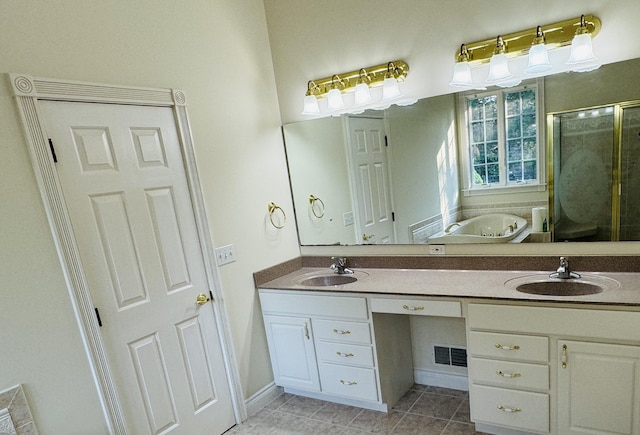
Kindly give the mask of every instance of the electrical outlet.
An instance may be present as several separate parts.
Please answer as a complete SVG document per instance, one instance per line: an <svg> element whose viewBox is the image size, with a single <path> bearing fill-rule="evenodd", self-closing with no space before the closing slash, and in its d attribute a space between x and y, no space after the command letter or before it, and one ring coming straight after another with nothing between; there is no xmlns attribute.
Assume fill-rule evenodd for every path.
<svg viewBox="0 0 640 435"><path fill-rule="evenodd" d="M429 254L432 255L444 255L445 253L445 245L429 245Z"/></svg>
<svg viewBox="0 0 640 435"><path fill-rule="evenodd" d="M354 217L353 212L347 212L343 213L343 220L344 226L349 226L354 224Z"/></svg>
<svg viewBox="0 0 640 435"><path fill-rule="evenodd" d="M235 254L233 243L228 245L222 246L215 249L216 262L218 266L220 266L236 261Z"/></svg>

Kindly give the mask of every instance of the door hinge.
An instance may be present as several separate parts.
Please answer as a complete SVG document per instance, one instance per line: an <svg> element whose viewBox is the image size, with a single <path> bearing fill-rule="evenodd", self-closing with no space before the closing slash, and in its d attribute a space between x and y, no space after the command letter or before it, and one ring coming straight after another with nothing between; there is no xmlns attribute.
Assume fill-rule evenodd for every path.
<svg viewBox="0 0 640 435"><path fill-rule="evenodd" d="M215 299L211 290L209 290L210 298L211 301L214 302L215 302Z"/></svg>
<svg viewBox="0 0 640 435"><path fill-rule="evenodd" d="M384 141L385 139L385 146L388 147L388 138L385 134Z"/></svg>
<svg viewBox="0 0 640 435"><path fill-rule="evenodd" d="M391 213L392 221L395 222L395 212L393 212Z"/></svg>
<svg viewBox="0 0 640 435"><path fill-rule="evenodd" d="M97 307L93 307L95 308L96 317L98 322L99 327L101 327L103 326L99 312L98 308Z"/></svg>
<svg viewBox="0 0 640 435"><path fill-rule="evenodd" d="M53 143L51 138L48 139L48 140L52 156L54 163L56 163L58 162Z"/></svg>

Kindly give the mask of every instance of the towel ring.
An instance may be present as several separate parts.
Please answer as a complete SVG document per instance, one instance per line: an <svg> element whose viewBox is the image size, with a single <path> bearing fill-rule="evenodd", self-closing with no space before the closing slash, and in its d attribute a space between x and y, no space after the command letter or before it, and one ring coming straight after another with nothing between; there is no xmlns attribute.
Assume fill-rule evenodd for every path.
<svg viewBox="0 0 640 435"><path fill-rule="evenodd" d="M279 206L272 202L271 201L268 205L269 219L271 223L274 227L278 229L282 229L285 225L286 221L286 215L283 209ZM282 221L281 225L276 224L274 221L274 214L279 210L282 215Z"/></svg>
<svg viewBox="0 0 640 435"><path fill-rule="evenodd" d="M314 196L314 195L310 194L309 197L309 202L311 205L311 209L314 216L318 218L322 218L324 216L325 210L325 206L323 202L320 198ZM318 207L315 206L318 205Z"/></svg>

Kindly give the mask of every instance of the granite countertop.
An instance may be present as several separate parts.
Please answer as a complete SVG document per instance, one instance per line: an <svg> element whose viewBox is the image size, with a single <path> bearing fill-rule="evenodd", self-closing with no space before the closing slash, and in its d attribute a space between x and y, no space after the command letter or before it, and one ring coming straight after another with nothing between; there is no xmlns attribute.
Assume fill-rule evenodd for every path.
<svg viewBox="0 0 640 435"><path fill-rule="evenodd" d="M334 275L328 268L302 267L302 268L259 285L260 288L308 291L363 293L378 295L430 296L435 297L478 298L499 300L618 305L640 307L640 273L605 272L607 273L591 272L581 273L581 278L570 280L595 284L605 288L601 293L577 296L549 296L524 293L516 290L516 286L526 282L549 280L549 271L513 271L401 269L364 268L356 269L354 275L359 280L349 284L326 286L308 286L300 283L309 277Z"/></svg>

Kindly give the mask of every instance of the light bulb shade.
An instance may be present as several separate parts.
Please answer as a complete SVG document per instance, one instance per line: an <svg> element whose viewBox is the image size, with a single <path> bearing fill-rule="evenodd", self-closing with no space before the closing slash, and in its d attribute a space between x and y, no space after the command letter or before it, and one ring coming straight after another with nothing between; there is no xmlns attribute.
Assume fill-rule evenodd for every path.
<svg viewBox="0 0 640 435"><path fill-rule="evenodd" d="M302 114L305 115L320 115L320 110L318 101L315 95L307 95L304 99L303 109Z"/></svg>
<svg viewBox="0 0 640 435"><path fill-rule="evenodd" d="M489 72L486 82L490 84L494 84L511 79L513 76L510 72L506 55L503 52L498 54L494 54L490 59Z"/></svg>
<svg viewBox="0 0 640 435"><path fill-rule="evenodd" d="M402 94L399 89L398 81L393 77L388 77L384 79L382 89L382 100L384 101L393 99L402 96Z"/></svg>
<svg viewBox="0 0 640 435"><path fill-rule="evenodd" d="M331 111L340 109L344 107L345 105L342 97L342 93L337 89L331 89L327 95L327 108Z"/></svg>
<svg viewBox="0 0 640 435"><path fill-rule="evenodd" d="M591 36L589 33L584 33L575 35L572 41L570 55L566 63L567 65L571 66L573 71L577 71L581 72L590 71L598 68L600 65L596 56L594 55L593 50Z"/></svg>
<svg viewBox="0 0 640 435"><path fill-rule="evenodd" d="M528 65L524 71L528 74L538 74L546 72L552 69L552 65L550 64L547 47L543 42L539 44L535 44L531 46L529 51L528 58Z"/></svg>
<svg viewBox="0 0 640 435"><path fill-rule="evenodd" d="M468 61L463 61L455 63L454 68L453 77L450 83L449 82L450 86L463 87L472 87L473 83L471 74L471 70Z"/></svg>
<svg viewBox="0 0 640 435"><path fill-rule="evenodd" d="M366 83L359 83L355 85L354 100L354 105L358 106L366 104L372 101L372 99L369 87Z"/></svg>

